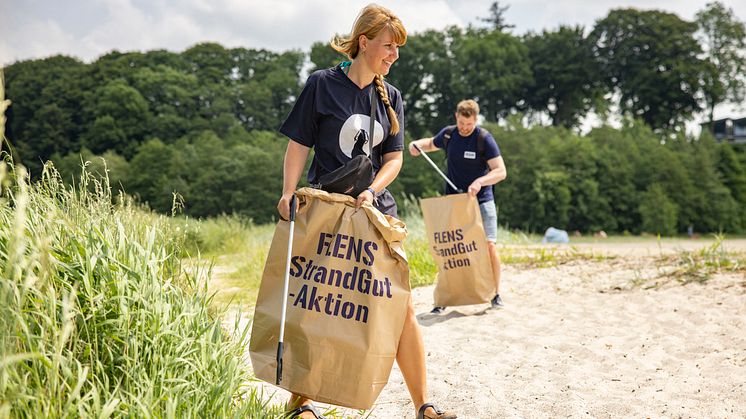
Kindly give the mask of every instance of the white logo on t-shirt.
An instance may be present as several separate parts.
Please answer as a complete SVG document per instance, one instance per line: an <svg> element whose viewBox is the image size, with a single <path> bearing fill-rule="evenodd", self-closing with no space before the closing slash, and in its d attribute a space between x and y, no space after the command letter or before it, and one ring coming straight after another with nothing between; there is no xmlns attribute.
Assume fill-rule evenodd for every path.
<svg viewBox="0 0 746 419"><path fill-rule="evenodd" d="M351 157L362 154L368 155L368 133L370 122L370 116L359 114L353 114L346 120L341 129L339 135L339 145L341 150L346 156ZM373 146L380 144L383 139L383 126L376 120L374 129L375 131Z"/></svg>
<svg viewBox="0 0 746 419"><path fill-rule="evenodd" d="M476 157L476 153L472 151L465 151L464 154L464 158L469 159L475 159Z"/></svg>

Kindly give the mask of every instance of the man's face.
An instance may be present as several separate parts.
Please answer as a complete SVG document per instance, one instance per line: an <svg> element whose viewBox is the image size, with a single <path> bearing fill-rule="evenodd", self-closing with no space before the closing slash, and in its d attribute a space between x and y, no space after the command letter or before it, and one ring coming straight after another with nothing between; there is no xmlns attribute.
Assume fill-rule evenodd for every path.
<svg viewBox="0 0 746 419"><path fill-rule="evenodd" d="M456 119L458 131L461 136L464 137L471 135L475 128L477 123L477 119L476 115L474 115L467 117L457 113L456 115Z"/></svg>

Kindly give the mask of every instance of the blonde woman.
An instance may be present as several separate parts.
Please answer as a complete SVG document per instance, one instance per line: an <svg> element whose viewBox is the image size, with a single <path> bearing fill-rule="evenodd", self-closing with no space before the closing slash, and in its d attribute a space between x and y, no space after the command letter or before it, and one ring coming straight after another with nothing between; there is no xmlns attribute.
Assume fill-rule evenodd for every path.
<svg viewBox="0 0 746 419"><path fill-rule="evenodd" d="M316 184L320 177L338 168L351 159L353 149L363 149L367 154L368 146L361 147L361 140L373 139L372 159L375 177L370 186L356 197L358 207L364 202L370 202L383 213L396 216L397 207L393 197L386 187L398 176L403 160L403 104L401 93L383 79L399 56L399 49L406 41L407 33L400 19L386 8L372 4L364 8L355 20L350 37L335 38L331 44L334 49L348 56L352 60L328 69L317 71L310 75L292 110L279 130L290 139L285 155L283 192L277 207L280 215L287 220L290 210L290 200L301 176L312 147L315 155L307 176L309 183ZM421 332L410 300L396 358L410 393L418 419L455 419L457 415L441 410L428 402L424 348ZM321 417L308 398L293 394L288 404L295 409L292 416L309 419ZM358 122L369 118L371 107L371 89L375 89L373 97L378 110L373 135L368 132L370 125Z"/></svg>

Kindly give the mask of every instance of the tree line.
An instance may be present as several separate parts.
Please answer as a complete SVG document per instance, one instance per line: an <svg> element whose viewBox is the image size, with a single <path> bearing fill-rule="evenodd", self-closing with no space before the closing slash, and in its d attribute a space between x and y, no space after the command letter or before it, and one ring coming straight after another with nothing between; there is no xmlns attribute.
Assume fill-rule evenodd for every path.
<svg viewBox="0 0 746 419"><path fill-rule="evenodd" d="M430 135L452 121L455 104L464 97L477 99L487 124L503 148L509 179L496 189L502 222L538 232L550 225L580 230L684 232L690 225L701 231L742 231L746 227L745 150L715 143L708 135L695 139L683 135L683 124L701 111L711 115L716 104L744 101L744 56L746 37L743 23L716 1L698 12L693 23L659 10L614 9L591 28L565 26L520 36L511 33L501 14L505 11L495 2L486 17L487 27L454 27L411 34L387 80L403 91L407 140ZM324 43L313 43L308 54L295 50L280 52L243 48L227 48L215 43L202 43L183 51L111 52L88 64L67 56L17 62L5 68L7 96L14 102L8 111L7 137L12 140L14 157L37 175L44 161L53 160L67 180L79 171L81 159L90 161L95 170L104 171L102 156L112 184L160 211L170 211L176 198L187 214L202 217L235 212L263 222L273 219L282 181L282 158L287 140L276 132L305 81L304 64L310 61L311 70L332 66L345 59ZM398 195L428 196L440 192L442 183L426 164L407 156L402 173L391 189ZM603 119L618 113L626 123L620 130L605 126L582 136L576 132L583 119L592 113Z"/></svg>

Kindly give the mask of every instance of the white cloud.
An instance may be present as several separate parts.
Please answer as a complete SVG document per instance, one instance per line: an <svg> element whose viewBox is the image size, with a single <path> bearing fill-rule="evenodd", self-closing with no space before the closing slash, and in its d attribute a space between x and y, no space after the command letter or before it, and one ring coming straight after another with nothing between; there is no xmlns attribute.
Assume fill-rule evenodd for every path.
<svg viewBox="0 0 746 419"><path fill-rule="evenodd" d="M231 47L263 48L279 51L293 48L307 50L313 42L330 40L335 33L348 33L357 14L371 0L271 0L267 2L250 0L66 0L64 13L47 12L54 0L35 0L15 4L8 14L0 17L0 65L20 59L38 58L60 53L73 55L89 61L113 49L120 51L162 49L181 51L199 42L212 41ZM589 28L613 8L625 7L654 8L671 11L686 19L692 19L696 11L704 8L707 0L595 0L564 0L553 2L538 0L500 2L510 6L505 15L507 22L516 25L513 34L521 34L529 30L554 29L561 24L572 25L581 24ZM377 0L398 14L411 34L431 28L441 29L449 25L479 24L477 16L487 16L491 0ZM740 19L746 19L746 2L735 0L723 0L726 5L733 8Z"/></svg>
<svg viewBox="0 0 746 419"><path fill-rule="evenodd" d="M22 25L17 25L0 37L0 65L5 65L18 60L33 58L42 58L62 53L77 56L90 53L90 51L78 44L73 36L66 31L56 22L49 20L39 20Z"/></svg>

